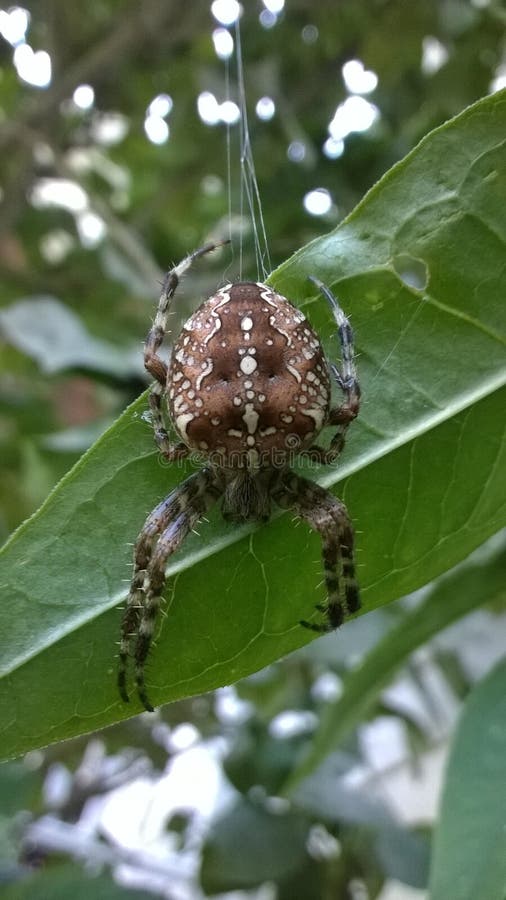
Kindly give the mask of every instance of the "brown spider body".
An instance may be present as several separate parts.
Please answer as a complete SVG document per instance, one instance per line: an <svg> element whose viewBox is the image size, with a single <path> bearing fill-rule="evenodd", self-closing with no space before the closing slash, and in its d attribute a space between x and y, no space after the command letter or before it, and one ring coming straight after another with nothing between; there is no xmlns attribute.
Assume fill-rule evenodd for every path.
<svg viewBox="0 0 506 900"><path fill-rule="evenodd" d="M203 303L185 324L174 347L167 379L168 408L174 425L185 445L212 456L217 464L230 468L256 468L286 462L295 450L307 448L326 422L330 405L330 382L328 366L318 337L302 313L283 297L264 284L243 282L225 286Z"/></svg>
<svg viewBox="0 0 506 900"><path fill-rule="evenodd" d="M196 450L205 460L204 467L178 486L149 515L135 544L133 576L123 619L118 684L122 700L128 701L126 677L129 656L133 647L137 693L146 710L153 710L145 688L144 670L162 597L167 560L210 507L221 497L223 517L237 522L269 520L272 504L294 511L321 535L327 600L316 607L324 616L323 622L300 623L316 632L327 632L339 626L347 616L360 608L359 594L355 578L353 529L345 505L327 490L295 473L290 467L296 455L306 453L317 463L332 464L343 448L347 427L359 411L360 393L354 365L353 336L349 323L330 290L316 279L311 278L329 302L337 326L342 358L341 368L327 363L319 338L300 310L266 284L250 282L228 283L204 302L185 324L174 346L169 368L157 353L166 333L170 303L180 279L195 259L219 245L210 244L192 253L166 275L155 319L145 343L145 366L155 379L149 398L156 444L167 461L181 458ZM334 426L335 432L327 449L312 443L325 425ZM161 402L166 403L174 427L181 440L175 445L166 431ZM340 406L332 407L330 400L331 374L345 397Z"/></svg>

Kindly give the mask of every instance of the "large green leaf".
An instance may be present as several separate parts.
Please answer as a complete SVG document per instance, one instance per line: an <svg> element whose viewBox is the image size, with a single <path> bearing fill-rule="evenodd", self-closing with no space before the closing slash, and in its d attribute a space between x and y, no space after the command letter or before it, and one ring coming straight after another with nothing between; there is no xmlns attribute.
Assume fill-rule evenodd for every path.
<svg viewBox="0 0 506 900"><path fill-rule="evenodd" d="M431 134L381 181L340 228L302 249L271 276L274 286L304 306L334 356L337 352L335 329L328 310L306 279L310 272L334 287L351 316L356 334L364 401L360 419L353 427L341 467L314 473L346 500L359 533L360 571L364 612L419 587L466 556L505 522L504 382L506 378L504 324L506 208L505 179L506 91L486 98ZM131 406L64 479L36 515L20 528L3 550L1 628L3 685L0 711L2 754L8 755L105 725L139 710L136 699L126 708L116 697L114 647L121 616L116 607L126 593L130 547L147 512L188 471L159 465L149 430L140 415L146 404L144 397ZM310 640L311 635L297 624L321 597L318 539L284 515L258 530L231 528L215 513L172 561L168 591L169 608L147 671L152 701L159 703L230 683ZM420 275L428 279L424 291L407 284Z"/></svg>
<svg viewBox="0 0 506 900"><path fill-rule="evenodd" d="M430 882L430 900L476 900L505 900L506 891L506 659L477 687L466 704L449 760L442 802L441 819L436 832Z"/></svg>

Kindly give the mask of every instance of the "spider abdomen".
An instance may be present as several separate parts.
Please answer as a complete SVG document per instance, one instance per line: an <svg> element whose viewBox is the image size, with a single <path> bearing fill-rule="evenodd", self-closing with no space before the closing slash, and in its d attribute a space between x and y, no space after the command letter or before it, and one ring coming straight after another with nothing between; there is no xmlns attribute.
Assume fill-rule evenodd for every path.
<svg viewBox="0 0 506 900"><path fill-rule="evenodd" d="M187 446L210 455L219 466L235 467L283 464L290 454L308 447L326 422L330 404L330 383L328 367L319 338L302 313L285 298L264 284L249 282L241 282L225 286L203 303L185 324L174 347L167 380L167 390L169 411L176 429Z"/></svg>

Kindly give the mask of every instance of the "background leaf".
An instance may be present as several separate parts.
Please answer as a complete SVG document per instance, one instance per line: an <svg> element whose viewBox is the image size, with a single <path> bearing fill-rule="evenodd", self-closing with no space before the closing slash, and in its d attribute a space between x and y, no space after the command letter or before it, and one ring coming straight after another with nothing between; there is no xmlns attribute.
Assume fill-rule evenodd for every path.
<svg viewBox="0 0 506 900"><path fill-rule="evenodd" d="M302 868L307 859L306 847L308 827L308 820L298 813L273 816L260 806L241 798L223 817L216 820L204 848L201 873L201 882L207 894L254 887L265 881L282 879Z"/></svg>
<svg viewBox="0 0 506 900"><path fill-rule="evenodd" d="M76 315L54 297L39 296L20 300L0 312L0 327L8 341L36 360L42 372L54 373L67 368L79 368L90 369L123 378L133 375L141 376L143 367L142 359L135 348L121 350L112 344L92 337Z"/></svg>
<svg viewBox="0 0 506 900"><path fill-rule="evenodd" d="M430 881L430 900L445 900L450 897L454 900L503 900L506 895L506 825L505 802L506 768L506 661L502 661L470 696L463 713L448 764L439 825L436 830L433 860Z"/></svg>
<svg viewBox="0 0 506 900"><path fill-rule="evenodd" d="M153 894L147 891L131 889L127 893L124 887L116 883L106 874L87 874L83 876L82 870L75 866L68 863L63 866L40 871L33 875L3 887L3 894L4 900L45 900L49 897L53 900L66 900L70 894L77 900L85 900L91 895L98 900L124 900L128 896L129 900L148 900Z"/></svg>
<svg viewBox="0 0 506 900"><path fill-rule="evenodd" d="M321 472L318 480L329 486L348 475L340 489L359 531L364 611L415 589L462 559L505 523L503 412L505 380L503 314L505 207L499 200L506 173L504 143L506 96L504 91L484 99L427 137L407 158L387 174L341 227L307 246L273 274L274 286L304 306L334 357L337 347L327 308L310 293L306 275L315 274L337 290L356 330L364 402L360 420L353 428L341 469ZM3 672L2 753L8 755L105 725L139 709L136 700L128 710L116 698L113 649L121 618L115 607L125 594L130 551L125 542L134 539L148 510L182 478L183 472L158 466L149 429L139 417L147 402L142 398L128 410L61 483L41 509L4 547L1 581L5 600L0 612ZM147 669L152 699L157 703L208 690L250 673L311 639L297 624L321 597L318 540L282 516L260 530L230 529L215 512L210 525L202 525L200 539L193 535L170 568L169 615Z"/></svg>

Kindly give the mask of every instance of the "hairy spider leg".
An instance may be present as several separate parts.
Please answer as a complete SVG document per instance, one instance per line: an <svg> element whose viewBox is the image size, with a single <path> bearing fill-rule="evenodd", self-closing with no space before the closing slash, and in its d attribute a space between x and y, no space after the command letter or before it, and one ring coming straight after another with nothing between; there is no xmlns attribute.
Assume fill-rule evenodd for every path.
<svg viewBox="0 0 506 900"><path fill-rule="evenodd" d="M129 701L126 686L126 672L131 648L134 639L135 680L140 701L146 710L153 711L152 706L147 696L144 680L144 667L153 636L156 617L162 601L162 593L165 582L165 571L168 558L178 550L184 540L203 514L211 507L221 492L210 469L203 469L189 477L164 500L148 517L136 543L134 553L134 573L123 620L118 677L118 686L122 700Z"/></svg>
<svg viewBox="0 0 506 900"><path fill-rule="evenodd" d="M144 680L144 668L153 635L157 613L161 604L167 560L179 547L189 532L220 495L222 490L216 485L214 476L210 470L204 469L191 476L170 494L148 517L136 543L134 554L134 574L123 620L118 683L120 694L124 701L128 701L126 686L126 672L131 645L134 637L135 678L139 697L145 709L152 711L152 706L147 696Z"/></svg>
<svg viewBox="0 0 506 900"><path fill-rule="evenodd" d="M360 609L359 591L355 575L354 554L354 532L348 512L344 504L324 488L291 472L287 472L282 479L281 484L274 494L275 501L283 508L291 508L314 530L320 534L323 544L324 575L327 592L327 600L315 607L324 614L326 621L322 623L301 622L302 626L321 633L329 632L340 626L346 617Z"/></svg>
<svg viewBox="0 0 506 900"><path fill-rule="evenodd" d="M337 325L341 352L342 368L340 369L334 363L330 366L333 377L344 395L344 401L340 406L330 410L328 418L328 425L339 426L327 450L318 446L312 446L309 451L313 460L325 464L331 464L340 454L344 446L347 430L351 422L357 417L360 406L360 389L356 374L353 331L347 318L335 297L326 285L315 277L309 276L310 280L317 286L330 305Z"/></svg>
<svg viewBox="0 0 506 900"><path fill-rule="evenodd" d="M172 299L179 284L180 279L197 258L226 244L229 240L221 240L213 243L209 243L191 253L176 266L167 272L162 283L162 288L153 325L146 338L144 350L144 364L146 369L155 378L155 383L151 389L149 401L156 444L165 458L171 461L187 456L189 451L185 444L181 442L174 444L170 439L164 424L162 409L162 399L165 390L167 378L167 365L158 354L161 345L167 332L167 323Z"/></svg>
<svg viewBox="0 0 506 900"><path fill-rule="evenodd" d="M165 530L169 522L183 507L184 484L177 488L155 507L146 520L134 546L134 568L129 592L123 617L119 657L118 680L119 693L125 702L129 700L126 688L126 680L128 661L132 640L137 631L144 599L144 593L143 588L147 567L152 555L154 545L160 533Z"/></svg>
<svg viewBox="0 0 506 900"><path fill-rule="evenodd" d="M202 516L214 503L221 493L210 470L203 470L183 483L181 494L185 501L182 509L160 535L147 568L143 586L145 598L141 613L134 654L135 658L135 677L139 699L147 711L154 711L148 698L145 685L144 670L153 636L157 615L162 599L162 593L165 582L165 571L168 558L179 549L184 540ZM188 482L191 482L191 491L188 490Z"/></svg>

